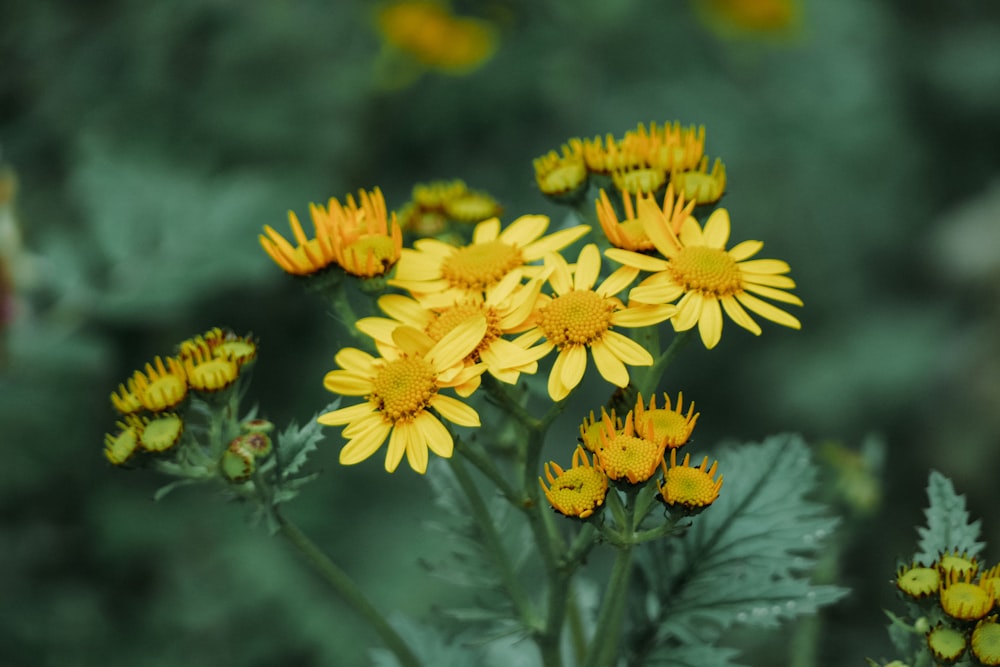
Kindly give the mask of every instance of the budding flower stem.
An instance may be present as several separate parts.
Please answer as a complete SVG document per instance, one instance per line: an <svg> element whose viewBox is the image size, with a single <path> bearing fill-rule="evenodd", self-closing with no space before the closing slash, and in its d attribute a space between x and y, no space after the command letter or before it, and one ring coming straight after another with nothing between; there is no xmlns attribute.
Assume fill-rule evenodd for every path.
<svg viewBox="0 0 1000 667"><path fill-rule="evenodd" d="M289 521L275 507L274 516L278 523L281 532L288 540L330 585L346 604L360 616L367 621L397 659L402 667L422 667L422 664L405 642L368 600L350 577L326 556L297 526Z"/></svg>
<svg viewBox="0 0 1000 667"><path fill-rule="evenodd" d="M635 382L638 392L644 396L649 396L655 393L661 377L667 368L691 339L693 337L694 329L675 333L667 349L655 357L653 365L647 368Z"/></svg>

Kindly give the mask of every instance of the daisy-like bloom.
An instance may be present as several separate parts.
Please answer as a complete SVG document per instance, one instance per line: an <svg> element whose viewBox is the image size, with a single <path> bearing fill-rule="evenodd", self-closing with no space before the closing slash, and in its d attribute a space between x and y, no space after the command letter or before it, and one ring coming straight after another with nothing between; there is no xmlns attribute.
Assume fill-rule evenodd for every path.
<svg viewBox="0 0 1000 667"><path fill-rule="evenodd" d="M971 651L981 665L1000 665L1000 627L996 614L977 622L971 636Z"/></svg>
<svg viewBox="0 0 1000 667"><path fill-rule="evenodd" d="M453 16L443 3L430 0L400 0L383 5L377 12L376 19L377 26L385 41L423 65L450 73L461 74L475 69L491 58L497 47L497 37L495 29L489 23L477 19Z"/></svg>
<svg viewBox="0 0 1000 667"><path fill-rule="evenodd" d="M699 204L711 204L719 201L725 192L726 186L726 174L725 167L721 160L717 158L713 164L712 171L708 173L708 157L703 157L697 169L686 171L672 171L670 178L676 189L687 198L695 201Z"/></svg>
<svg viewBox="0 0 1000 667"><path fill-rule="evenodd" d="M346 465L356 464L370 457L389 439L385 467L390 473L395 470L405 453L411 468L424 474L428 461L428 448L440 457L449 458L453 450L453 439L448 430L429 409L459 426L476 427L480 425L478 413L463 402L440 393L440 389L463 385L474 375L483 373L485 366L465 366L464 359L481 342L487 326L483 317L461 323L436 343L420 331L409 327L400 327L394 332L395 348L387 351L391 356L378 359L356 348L343 348L334 358L342 370L331 371L324 377L324 386L333 393L349 396L365 396L365 402L326 413L318 417L319 423L331 426L347 425L341 434L349 440L340 453L340 463Z"/></svg>
<svg viewBox="0 0 1000 667"><path fill-rule="evenodd" d="M161 453L172 449L180 440L184 430L184 423L181 417L174 413L164 413L152 418L144 417L136 424L138 435L138 444L140 448L148 452Z"/></svg>
<svg viewBox="0 0 1000 667"><path fill-rule="evenodd" d="M438 180L414 185L412 192L412 203L422 210L443 211L446 203L465 194L468 190L466 183L458 178L450 181Z"/></svg>
<svg viewBox="0 0 1000 667"><path fill-rule="evenodd" d="M545 476L549 484L548 488L540 476L539 483L552 508L567 517L586 518L590 516L604 503L608 490L608 480L596 458L592 463L583 448L578 446L573 455L572 466L569 470L564 470L554 461L547 463L544 468Z"/></svg>
<svg viewBox="0 0 1000 667"><path fill-rule="evenodd" d="M651 167L661 170L667 174L678 171L686 171L697 168L704 156L705 136L705 126L682 128L678 120L672 124L664 124L662 128L658 128L655 123L651 123L649 133L641 123L637 130L626 136L626 141L631 141L635 151L643 155L645 162Z"/></svg>
<svg viewBox="0 0 1000 667"><path fill-rule="evenodd" d="M960 553L956 550L949 552L945 552L941 554L936 562L936 565L941 574L946 577L952 574L968 577L970 579L974 578L979 571L979 565L978 560L974 557L969 557L967 552Z"/></svg>
<svg viewBox="0 0 1000 667"><path fill-rule="evenodd" d="M620 420L617 417L613 408L609 414L602 408L601 416L597 417L592 409L584 419L580 426L580 435L579 440L588 451L595 452L601 445L601 432L604 428L605 415L614 424L619 424Z"/></svg>
<svg viewBox="0 0 1000 667"><path fill-rule="evenodd" d="M536 182L540 191L547 196L561 199L571 197L585 190L588 182L588 171L583 155L583 142L579 139L572 139L561 147L561 154L551 151L545 155L534 159L533 163Z"/></svg>
<svg viewBox="0 0 1000 667"><path fill-rule="evenodd" d="M294 212L288 211L289 222L295 242L294 246L269 225L264 226L264 234L259 235L259 242L268 255L287 273L300 276L306 276L315 274L336 262L336 255L333 248L334 231L323 217L318 218L312 205L314 233L314 237L310 238L306 235L298 218Z"/></svg>
<svg viewBox="0 0 1000 667"><path fill-rule="evenodd" d="M651 426L643 433L637 432L633 418L633 413L629 412L623 425L602 411L602 426L599 432L600 443L596 450L596 455L607 477L615 481L627 480L630 484L640 484L650 479L663 462L664 447L653 440Z"/></svg>
<svg viewBox="0 0 1000 667"><path fill-rule="evenodd" d="M144 371L136 371L128 383L129 390L138 400L143 408L151 412L160 412L174 408L182 402L187 394L188 387L186 375L180 360L169 356L165 361L157 356L153 364L147 363Z"/></svg>
<svg viewBox="0 0 1000 667"><path fill-rule="evenodd" d="M993 594L972 581L970 575L953 572L943 577L939 593L940 603L943 611L951 617L959 620L970 621L978 620L984 617L994 606L996 599Z"/></svg>
<svg viewBox="0 0 1000 667"><path fill-rule="evenodd" d="M143 406L139 399L130 389L126 388L125 384L119 384L118 390L111 394L110 399L113 407L120 413L124 415L136 413L143 409Z"/></svg>
<svg viewBox="0 0 1000 667"><path fill-rule="evenodd" d="M241 368L255 359L257 352L257 344L252 336L240 336L231 331L215 327L207 332L181 342L179 346L179 354L182 358L194 353L197 349L206 348L210 351L212 356L230 359L235 362Z"/></svg>
<svg viewBox="0 0 1000 667"><path fill-rule="evenodd" d="M941 577L939 572L936 568L926 567L914 563L905 567L901 567L897 573L896 586L902 593L915 600L923 599L937 594L940 587Z"/></svg>
<svg viewBox="0 0 1000 667"><path fill-rule="evenodd" d="M618 248L640 252L654 250L655 246L646 233L643 220L640 216L630 193L622 189L621 196L624 207L624 220L619 220L606 192L601 189L599 198L596 202L597 216L605 235L612 244ZM662 205L661 210L674 234L678 233L684 221L690 216L696 202L690 201L685 203L683 195L675 197L672 183L667 186ZM655 204L655 198L650 194L639 193L636 197L636 205L640 199L648 199Z"/></svg>
<svg viewBox="0 0 1000 667"><path fill-rule="evenodd" d="M672 409L670 397L664 392L664 408L657 408L655 393L650 399L648 407L643 405L643 400L640 393L634 410L636 430L644 434L651 428L654 442L661 444L664 449L677 449L685 445L689 440L700 413L694 413L694 402L689 403L687 414L682 413L683 393L678 394L676 405Z"/></svg>
<svg viewBox="0 0 1000 667"><path fill-rule="evenodd" d="M1000 565L996 565L981 573L979 585L999 599L1000 599Z"/></svg>
<svg viewBox="0 0 1000 667"><path fill-rule="evenodd" d="M230 387L239 378L239 366L236 361L226 357L214 356L207 343L195 348L188 348L182 359L189 386L196 390L204 392L216 392Z"/></svg>
<svg viewBox="0 0 1000 667"><path fill-rule="evenodd" d="M635 195L642 193L653 193L661 189L667 183L667 174L662 170L650 167L636 167L631 169L616 171L612 174L612 181L618 189Z"/></svg>
<svg viewBox="0 0 1000 667"><path fill-rule="evenodd" d="M436 343L462 323L481 317L485 318L487 325L482 339L464 360L468 364L484 363L488 372L499 380L512 384L516 383L521 372L534 374L537 369L537 359L545 353L540 350L528 350L506 339L503 335L521 330L533 312L539 293L542 280L537 278L526 284L521 284L521 273L516 269L498 283L486 290L485 298L464 300L457 303L440 302L430 297L423 302L401 295L384 295L378 299L379 306L390 318L371 317L358 320L356 327L374 339L381 352L385 353L385 348L394 346L393 334L399 326L409 326L422 330ZM467 396L479 386L479 375L472 377L469 386L455 389L459 395Z"/></svg>
<svg viewBox="0 0 1000 667"><path fill-rule="evenodd" d="M404 249L393 278L388 284L406 289L416 296L440 294L440 298L457 302L466 298L479 298L485 290L497 284L509 273L566 247L587 233L590 228L586 225L580 225L544 236L550 218L540 215L528 215L520 217L501 232L499 219L494 218L478 223L474 229L472 243L464 246L455 246L433 239L419 239L414 244L414 249Z"/></svg>
<svg viewBox="0 0 1000 667"><path fill-rule="evenodd" d="M603 140L599 137L583 140L583 153L585 162L589 171L598 174L609 175L616 171L639 168L645 165L643 156L633 148L633 144L616 140L611 134L607 134Z"/></svg>
<svg viewBox="0 0 1000 667"><path fill-rule="evenodd" d="M682 463L677 465L677 449L671 450L669 467L663 462L664 479L659 485L660 497L665 504L671 507L678 505L689 512L698 512L710 505L718 498L723 482L722 474L716 477L718 462L714 462L709 469L708 464L708 456L705 457L700 467L689 467L690 454L685 455Z"/></svg>
<svg viewBox="0 0 1000 667"><path fill-rule="evenodd" d="M606 251L607 256L628 266L655 272L630 292L630 298L639 303L655 304L670 303L679 298L677 316L671 320L676 331L687 331L697 325L705 348L712 349L721 339L724 311L734 322L756 335L761 334L761 328L746 311L749 310L775 323L795 329L801 329L800 321L790 314L760 299L757 295L790 304L802 305L800 298L782 290L793 288L796 284L784 274L791 270L786 262L772 259L748 260L764 246L760 241L745 241L725 251L730 232L730 218L726 208L714 211L702 229L693 217L684 219L678 237L672 233L668 220L652 202L641 198L637 205L647 234L664 259L613 248Z"/></svg>
<svg viewBox="0 0 1000 667"><path fill-rule="evenodd" d="M597 369L606 380L619 387L625 387L630 380L626 365L648 366L653 364L653 358L647 350L631 339L615 331L613 327L641 327L655 325L672 316L676 311L674 306L666 304L654 305L626 306L615 296L631 284L638 270L630 267L621 267L606 278L600 286L594 287L601 270L601 259L596 244L588 244L581 251L573 273L563 256L554 253L546 256L546 265L551 271L548 280L556 294L553 298L542 297L535 318L535 327L521 336L517 341L527 346L544 337L541 345L545 352L558 348L558 356L551 370L548 381L548 392L553 401L563 400L582 381L587 365L587 349L591 352Z"/></svg>
<svg viewBox="0 0 1000 667"><path fill-rule="evenodd" d="M948 664L956 662L965 652L967 645L965 634L949 626L939 623L927 633L926 638L927 645L930 651L939 663Z"/></svg>
<svg viewBox="0 0 1000 667"><path fill-rule="evenodd" d="M481 191L468 190L460 195L450 198L444 202L443 209L446 216L456 221L464 223L477 223L500 215L503 210L502 206L488 193Z"/></svg>
<svg viewBox="0 0 1000 667"><path fill-rule="evenodd" d="M105 435L104 455L109 462L117 466L125 465L139 449L138 430L140 423L135 418L117 422L118 433Z"/></svg>

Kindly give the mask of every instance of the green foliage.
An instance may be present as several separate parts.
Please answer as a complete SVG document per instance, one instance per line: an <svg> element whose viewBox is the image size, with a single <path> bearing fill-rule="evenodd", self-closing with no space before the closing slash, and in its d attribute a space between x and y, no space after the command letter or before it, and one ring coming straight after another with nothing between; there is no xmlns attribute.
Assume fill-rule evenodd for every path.
<svg viewBox="0 0 1000 667"><path fill-rule="evenodd" d="M980 520L970 521L964 496L956 494L952 481L936 470L932 470L929 476L927 490L929 505L924 513L927 519L927 526L916 528L919 535L918 552L914 557L916 561L926 564L932 563L945 551L966 552L969 557L978 556L985 544L979 540L981 524Z"/></svg>
<svg viewBox="0 0 1000 667"><path fill-rule="evenodd" d="M731 625L774 627L781 621L810 613L845 596L846 590L835 586L811 584L810 575L817 553L837 523L824 506L808 499L816 484L816 469L807 446L798 435L778 435L759 443L727 448L719 457L726 480L718 501L693 520L687 533L676 539L659 541L639 553L637 587L644 591L644 604L632 608L636 628L628 640L636 657L660 654L686 656L689 647L716 642ZM667 661L660 664L690 664ZM711 661L701 664L727 664Z"/></svg>

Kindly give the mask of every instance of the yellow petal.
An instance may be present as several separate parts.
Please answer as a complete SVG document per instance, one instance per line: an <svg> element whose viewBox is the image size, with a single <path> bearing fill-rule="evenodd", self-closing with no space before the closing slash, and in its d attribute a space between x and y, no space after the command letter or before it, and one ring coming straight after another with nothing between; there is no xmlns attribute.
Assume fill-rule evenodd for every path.
<svg viewBox="0 0 1000 667"><path fill-rule="evenodd" d="M339 370L335 370L327 373L324 377L323 384L328 391L345 396L361 396L372 392L373 387L371 377L362 377L351 371Z"/></svg>
<svg viewBox="0 0 1000 667"><path fill-rule="evenodd" d="M701 246L705 245L703 232L696 220L692 217L687 217L682 224L679 236L681 243L685 246Z"/></svg>
<svg viewBox="0 0 1000 667"><path fill-rule="evenodd" d="M652 305L669 304L685 293L683 287L674 284L666 280L651 282L647 279L644 283L632 289L629 293L629 299L638 303Z"/></svg>
<svg viewBox="0 0 1000 667"><path fill-rule="evenodd" d="M393 344L393 333L402 324L396 320L380 317L367 317L357 320L354 324L355 328L377 341L389 344Z"/></svg>
<svg viewBox="0 0 1000 667"><path fill-rule="evenodd" d="M668 266L667 260L631 251L618 248L610 248L605 251L605 256L621 264L634 267L646 271L655 272L665 270Z"/></svg>
<svg viewBox="0 0 1000 667"><path fill-rule="evenodd" d="M481 343L486 332L487 325L485 316L478 315L456 326L436 343L432 349L426 353L425 359L434 367L435 371L440 372L461 362L466 357Z"/></svg>
<svg viewBox="0 0 1000 667"><path fill-rule="evenodd" d="M461 426L472 427L479 427L481 424L479 416L475 409L458 400L442 394L437 394L430 400L430 406L446 419L451 422Z"/></svg>
<svg viewBox="0 0 1000 667"><path fill-rule="evenodd" d="M662 211L655 203L654 199L642 197L638 202L637 206L638 216L642 221L643 230L661 255L665 258L673 257L679 251L680 247L677 239L669 228L669 224Z"/></svg>
<svg viewBox="0 0 1000 667"><path fill-rule="evenodd" d="M321 424L329 426L337 426L352 423L369 415L373 415L377 419L381 420L380 416L374 412L375 408L371 403L365 402L346 407L319 415L316 420Z"/></svg>
<svg viewBox="0 0 1000 667"><path fill-rule="evenodd" d="M573 282L571 271L565 259L559 253L551 253L545 256L545 265L549 272L548 281L557 294L562 295L571 291Z"/></svg>
<svg viewBox="0 0 1000 667"><path fill-rule="evenodd" d="M380 448L389 432L391 426L383 422L380 429L372 429L349 441L341 450L338 461L343 465L353 465L365 460L371 456Z"/></svg>
<svg viewBox="0 0 1000 667"><path fill-rule="evenodd" d="M409 436L412 428L412 424L397 424L390 433L384 466L386 471L392 473L397 468L408 448Z"/></svg>
<svg viewBox="0 0 1000 667"><path fill-rule="evenodd" d="M775 323L795 329L801 329L801 324L797 318L782 310L747 293L736 295L736 299L747 309Z"/></svg>
<svg viewBox="0 0 1000 667"><path fill-rule="evenodd" d="M650 326L664 321L677 313L677 307L671 304L644 305L633 305L625 309L612 313L610 320L612 325L632 328Z"/></svg>
<svg viewBox="0 0 1000 667"><path fill-rule="evenodd" d="M714 298L703 298L702 313L698 320L699 328L699 333L703 343L707 349L712 349L717 345L721 338L723 323L722 312L718 299Z"/></svg>
<svg viewBox="0 0 1000 667"><path fill-rule="evenodd" d="M734 297L729 296L721 298L721 304L726 314L737 324L755 335L760 335L762 331L759 325L755 322Z"/></svg>
<svg viewBox="0 0 1000 667"><path fill-rule="evenodd" d="M764 285L777 288L788 289L792 289L796 287L796 283L786 275L742 273L744 284L749 284Z"/></svg>
<svg viewBox="0 0 1000 667"><path fill-rule="evenodd" d="M423 440L422 435L416 428L413 423L407 426L413 427L415 432L406 440L406 454L408 463L413 470L421 474L425 474L428 463L428 448L427 443Z"/></svg>
<svg viewBox="0 0 1000 667"><path fill-rule="evenodd" d="M764 243L754 240L748 240L740 243L728 250L728 254L737 262L744 261L758 252L762 249Z"/></svg>
<svg viewBox="0 0 1000 667"><path fill-rule="evenodd" d="M388 317L418 328L424 328L430 322L432 315L429 311L413 299L402 295L391 294L382 296L378 300L379 307Z"/></svg>
<svg viewBox="0 0 1000 667"><path fill-rule="evenodd" d="M453 453L453 439L451 434L448 430L435 416L428 412L424 412L413 421L414 425L418 430L427 447L437 455L443 458L450 458Z"/></svg>
<svg viewBox="0 0 1000 667"><path fill-rule="evenodd" d="M423 331L407 325L400 325L392 332L392 340L396 347L405 353L417 356L426 355L433 347L436 342L432 339Z"/></svg>
<svg viewBox="0 0 1000 667"><path fill-rule="evenodd" d="M431 254L417 251L404 247L395 268L394 279L402 281L425 281L441 277L441 258Z"/></svg>
<svg viewBox="0 0 1000 667"><path fill-rule="evenodd" d="M573 286L574 289L583 291L592 289L600 273L601 265L600 253L596 244L591 243L584 246L579 254L574 275Z"/></svg>
<svg viewBox="0 0 1000 667"><path fill-rule="evenodd" d="M628 371L622 362L609 347L602 341L595 341L590 348L597 369L603 378L616 386L623 387L627 385L629 381L629 376Z"/></svg>
<svg viewBox="0 0 1000 667"><path fill-rule="evenodd" d="M523 215L518 218L499 234L499 240L507 245L519 247L523 249L543 235L550 222L549 217L542 215Z"/></svg>
<svg viewBox="0 0 1000 667"><path fill-rule="evenodd" d="M727 210L723 208L719 208L712 213L706 223L703 232L703 236L704 244L709 247L723 250L729 237L731 227L729 214Z"/></svg>
<svg viewBox="0 0 1000 667"><path fill-rule="evenodd" d="M342 369L354 372L360 375L373 374L374 370L374 358L366 352L356 348L343 348L334 356L335 361Z"/></svg>
<svg viewBox="0 0 1000 667"><path fill-rule="evenodd" d="M744 261L739 263L740 270L745 274L778 274L790 272L790 266L785 262L781 260L771 259L761 259L757 260Z"/></svg>
<svg viewBox="0 0 1000 667"><path fill-rule="evenodd" d="M486 243L497 240L500 232L500 220L494 217L481 222L476 225L473 232L473 244Z"/></svg>
<svg viewBox="0 0 1000 667"><path fill-rule="evenodd" d="M523 248L522 253L525 261L533 261L539 259L552 252L556 252L570 245L591 230L589 225L579 225L578 226L556 232L540 239Z"/></svg>
<svg viewBox="0 0 1000 667"><path fill-rule="evenodd" d="M605 333L603 340L606 346L621 360L627 364L635 366L649 366L653 364L653 358L649 351L635 341L617 332L611 331Z"/></svg>
<svg viewBox="0 0 1000 667"><path fill-rule="evenodd" d="M615 295L622 291L632 283L639 274L639 269L631 266L622 266L616 270L603 281L596 291L599 294L606 297Z"/></svg>
<svg viewBox="0 0 1000 667"><path fill-rule="evenodd" d="M687 292L677 305L678 309L677 313L671 320L674 327L675 331L685 331L691 329L697 324L702 312L702 299L701 295L695 292Z"/></svg>
<svg viewBox="0 0 1000 667"><path fill-rule="evenodd" d="M570 393L581 381L585 373L587 360L586 347L579 345L573 345L561 351L556 363L558 366L561 359L562 363L558 373L561 385ZM552 371L554 375L557 371L555 366Z"/></svg>
<svg viewBox="0 0 1000 667"><path fill-rule="evenodd" d="M778 301L795 305L802 306L802 301L795 295L781 290L750 283L745 283L744 288L747 292L752 292L758 295Z"/></svg>

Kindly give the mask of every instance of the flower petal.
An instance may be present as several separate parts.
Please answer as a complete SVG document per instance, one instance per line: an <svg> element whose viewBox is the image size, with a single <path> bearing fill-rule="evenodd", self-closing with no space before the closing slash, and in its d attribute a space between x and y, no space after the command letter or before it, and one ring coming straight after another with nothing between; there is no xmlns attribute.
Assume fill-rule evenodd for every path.
<svg viewBox="0 0 1000 667"><path fill-rule="evenodd" d="M740 270L745 274L780 274L790 272L790 266L785 262L781 260L771 259L760 259L758 260L743 261L739 263Z"/></svg>
<svg viewBox="0 0 1000 667"><path fill-rule="evenodd" d="M682 224L679 236L681 243L685 246L703 246L705 245L703 232L697 221L692 217L687 217Z"/></svg>
<svg viewBox="0 0 1000 667"><path fill-rule="evenodd" d="M533 261L539 259L552 252L556 252L570 245L591 230L589 225L579 225L574 227L562 230L546 236L523 248L522 253L525 261Z"/></svg>
<svg viewBox="0 0 1000 667"><path fill-rule="evenodd" d="M601 265L600 253L596 244L591 243L584 246L581 250L579 254L574 274L573 289L583 291L592 289L600 273Z"/></svg>
<svg viewBox="0 0 1000 667"><path fill-rule="evenodd" d="M736 295L736 299L747 309L775 323L795 329L801 329L801 324L797 318L782 310L747 293Z"/></svg>
<svg viewBox="0 0 1000 667"><path fill-rule="evenodd" d="M748 240L740 243L728 250L728 254L737 262L744 261L758 252L762 249L763 245L762 241Z"/></svg>
<svg viewBox="0 0 1000 667"><path fill-rule="evenodd" d="M778 301L800 306L804 305L799 297L785 291L751 283L744 283L744 289L749 292L752 292L758 295Z"/></svg>
<svg viewBox="0 0 1000 667"><path fill-rule="evenodd" d="M796 287L796 283L792 279L785 275L769 274L758 274L743 272L742 275L744 284L764 285L777 288L786 289L792 289Z"/></svg>
<svg viewBox="0 0 1000 667"><path fill-rule="evenodd" d="M401 324L398 320L381 317L366 317L357 320L354 324L355 328L377 341L384 344L393 344L393 333Z"/></svg>
<svg viewBox="0 0 1000 667"><path fill-rule="evenodd" d="M675 331L685 331L691 329L697 324L702 312L702 297L699 293L693 292L688 292L684 296L677 304L678 312L671 320L674 327Z"/></svg>
<svg viewBox="0 0 1000 667"><path fill-rule="evenodd" d="M729 237L731 228L729 212L724 208L718 208L711 214L704 227L703 234L704 244L709 247L719 249L724 249Z"/></svg>
<svg viewBox="0 0 1000 667"><path fill-rule="evenodd" d="M384 464L386 471L391 473L395 471L407 450L407 445L413 424L405 423L403 424L397 424L391 431Z"/></svg>
<svg viewBox="0 0 1000 667"><path fill-rule="evenodd" d="M413 421L427 447L437 455L443 458L450 458L453 453L453 439L451 433L432 413L426 412Z"/></svg>
<svg viewBox="0 0 1000 667"><path fill-rule="evenodd" d="M352 371L340 370L335 370L327 373L324 377L323 384L328 391L345 396L362 396L371 393L373 386L371 377L360 376Z"/></svg>
<svg viewBox="0 0 1000 667"><path fill-rule="evenodd" d="M375 358L366 352L356 348L342 348L333 359L342 369L354 372L360 375L370 374L374 374L374 364Z"/></svg>
<svg viewBox="0 0 1000 667"><path fill-rule="evenodd" d="M498 240L508 245L518 247L523 249L543 235L550 223L548 216L540 215L523 215L516 219L499 234Z"/></svg>
<svg viewBox="0 0 1000 667"><path fill-rule="evenodd" d="M762 332L760 327L750 316L734 297L729 296L721 298L721 304L725 312L735 323L754 334L759 336Z"/></svg>
<svg viewBox="0 0 1000 667"><path fill-rule="evenodd" d="M473 427L477 427L481 426L480 418L476 410L464 403L454 398L441 394L437 394L430 400L430 406L447 420L460 426Z"/></svg>
<svg viewBox="0 0 1000 667"><path fill-rule="evenodd" d="M721 338L723 323L722 312L718 299L713 297L707 297L702 299L702 311L698 321L699 327L699 333L703 343L707 349L712 349L717 345Z"/></svg>
<svg viewBox="0 0 1000 667"><path fill-rule="evenodd" d="M629 374L627 369L620 359L614 353L611 348L602 341L596 341L590 347L596 368L604 379L617 386L622 387L627 385L629 381Z"/></svg>
<svg viewBox="0 0 1000 667"><path fill-rule="evenodd" d="M629 286L639 274L639 269L634 267L626 266L622 266L609 275L595 291L602 296L609 297L617 294Z"/></svg>
<svg viewBox="0 0 1000 667"><path fill-rule="evenodd" d="M417 301L406 296L395 294L383 295L378 300L378 306L388 317L418 328L425 328L432 318L432 314Z"/></svg>
<svg viewBox="0 0 1000 667"><path fill-rule="evenodd" d="M500 232L500 222L499 218L493 217L477 224L474 229L473 234L473 243L476 244L486 243L497 240Z"/></svg>
<svg viewBox="0 0 1000 667"><path fill-rule="evenodd" d="M365 460L374 454L382 445L391 428L390 424L381 421L381 428L368 430L349 441L341 450L339 456L339 462L343 465L353 465Z"/></svg>
<svg viewBox="0 0 1000 667"><path fill-rule="evenodd" d="M421 474L425 474L428 462L428 446L421 430L417 427L416 423L407 424L406 454L407 460L411 468L415 471Z"/></svg>
<svg viewBox="0 0 1000 667"><path fill-rule="evenodd" d="M567 392L571 392L581 381L585 373L587 361L586 347L582 345L573 345L562 350L556 363L557 364L562 360L561 368L559 370L559 378L561 385L565 388ZM554 366L552 373L556 374L556 369Z"/></svg>
<svg viewBox="0 0 1000 667"><path fill-rule="evenodd" d="M610 248L605 251L605 256L625 266L631 266L646 271L655 272L665 270L668 265L668 260L618 248Z"/></svg>
<svg viewBox="0 0 1000 667"><path fill-rule="evenodd" d="M640 305L632 305L625 309L616 311L611 315L610 320L612 325L632 328L650 326L664 321L677 313L677 307L671 304L650 305L642 304Z"/></svg>
<svg viewBox="0 0 1000 667"><path fill-rule="evenodd" d="M486 332L487 325L485 316L478 315L456 326L438 341L427 353L425 358L434 367L435 371L439 373L461 362L466 357L481 343Z"/></svg>
<svg viewBox="0 0 1000 667"><path fill-rule="evenodd" d="M369 415L373 415L377 419L381 420L381 416L375 411L375 407L372 403L364 402L319 415L316 420L321 424L329 426L337 426L351 423L361 419Z"/></svg>
<svg viewBox="0 0 1000 667"><path fill-rule="evenodd" d="M648 350L635 341L617 332L610 331L605 333L603 341L612 352L623 362L629 365L636 366L648 366L652 365L654 361L652 356Z"/></svg>
<svg viewBox="0 0 1000 667"><path fill-rule="evenodd" d="M549 272L548 282L559 296L570 292L573 284L572 273L565 259L561 254L553 252L545 256L545 265Z"/></svg>

